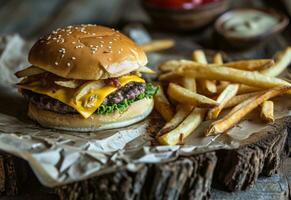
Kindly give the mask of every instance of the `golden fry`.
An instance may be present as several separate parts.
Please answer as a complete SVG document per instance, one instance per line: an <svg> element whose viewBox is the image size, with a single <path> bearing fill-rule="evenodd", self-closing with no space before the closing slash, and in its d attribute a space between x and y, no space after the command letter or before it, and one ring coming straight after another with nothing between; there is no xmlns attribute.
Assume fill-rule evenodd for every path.
<svg viewBox="0 0 291 200"><path fill-rule="evenodd" d="M213 80L218 80L227 81L244 84L256 87L263 88L270 88L278 86L287 85L291 85L291 84L285 81L278 78L265 76L257 72L253 72L235 69L217 65L218 66L212 67L200 65L189 61L186 63L184 62L177 65L181 67L174 71L179 75L188 77L205 78Z"/></svg>
<svg viewBox="0 0 291 200"><path fill-rule="evenodd" d="M237 91L238 91L239 85L237 84L229 84L218 97L216 101L220 104L219 105L209 110L208 115L208 119L217 119L217 118L221 111L229 100L236 95Z"/></svg>
<svg viewBox="0 0 291 200"><path fill-rule="evenodd" d="M181 79L181 83L183 87L193 92L196 92L196 80L193 78L186 77L182 77Z"/></svg>
<svg viewBox="0 0 291 200"><path fill-rule="evenodd" d="M248 99L258 95L263 94L262 90L261 92L255 92L243 94L235 96L228 101L224 107L226 110L226 108L230 108L235 106L239 104Z"/></svg>
<svg viewBox="0 0 291 200"><path fill-rule="evenodd" d="M208 80L202 79L197 79L197 80L201 93L208 95L214 94L217 93L217 88L215 82L215 81Z"/></svg>
<svg viewBox="0 0 291 200"><path fill-rule="evenodd" d="M265 122L269 123L274 122L274 105L273 101L264 101L261 105L261 111L260 116Z"/></svg>
<svg viewBox="0 0 291 200"><path fill-rule="evenodd" d="M262 88L254 87L246 85L242 85L242 83L239 88L238 94L242 94L254 92L262 90Z"/></svg>
<svg viewBox="0 0 291 200"><path fill-rule="evenodd" d="M208 63L205 53L201 50L195 50L194 52L193 50L192 56L192 60L197 62L201 64L208 64Z"/></svg>
<svg viewBox="0 0 291 200"><path fill-rule="evenodd" d="M174 46L175 45L175 41L171 39L165 39L163 40L155 40L145 44L142 44L141 47L145 52L149 52L158 51L170 48Z"/></svg>
<svg viewBox="0 0 291 200"><path fill-rule="evenodd" d="M165 120L166 121L170 121L172 118L174 114L174 111L171 105L165 95L162 87L160 85L160 88L156 95L154 97L154 104L155 110L157 110Z"/></svg>
<svg viewBox="0 0 291 200"><path fill-rule="evenodd" d="M174 129L175 128L186 118L193 108L192 106L188 105L178 105L177 107L177 111L173 118L164 125L162 129L161 129L157 135L158 136L159 136Z"/></svg>
<svg viewBox="0 0 291 200"><path fill-rule="evenodd" d="M227 67L234 68L243 70L254 71L264 69L266 69L273 65L274 63L275 62L271 59L257 59L255 60L249 60L235 61L226 63L223 65Z"/></svg>
<svg viewBox="0 0 291 200"><path fill-rule="evenodd" d="M204 107L208 108L213 107L218 105L219 104L215 101L205 96L197 94L176 84L172 83L170 83L168 89L168 95L175 100L180 103L185 104L193 105L199 107Z"/></svg>
<svg viewBox="0 0 291 200"><path fill-rule="evenodd" d="M157 138L160 144L165 145L175 145L179 143L183 143L184 139L192 133L199 125L203 120L206 112L206 109L196 108L191 111L191 112L182 122L181 124L171 131L167 133L162 135Z"/></svg>
<svg viewBox="0 0 291 200"><path fill-rule="evenodd" d="M201 88L205 93L214 94L218 91L217 90L215 82L213 81L201 79L197 81L198 82ZM195 61L201 64L206 64L208 63L207 60L205 53L201 50L194 50L192 56L193 61Z"/></svg>
<svg viewBox="0 0 291 200"><path fill-rule="evenodd" d="M268 90L263 93L262 95L258 95L251 98L243 102L235 107L224 117L223 118L212 123L206 133L206 135L214 135L222 133L233 127L236 124L242 120L242 118L265 101L269 99L284 93L291 89L291 86L279 86L281 87L276 87Z"/></svg>
<svg viewBox="0 0 291 200"><path fill-rule="evenodd" d="M220 64L218 65L223 64L223 58L221 54L222 53L216 53L213 58L213 63L216 64Z"/></svg>
<svg viewBox="0 0 291 200"><path fill-rule="evenodd" d="M198 63L202 64L206 66L206 65L210 67L214 67L218 65L222 65L226 67L231 68L239 69L249 71L253 71L265 69L266 70L273 68L274 62L272 59L266 59L248 60L236 61L225 63L223 64L221 56L221 54L216 54L213 59L214 63L213 64L201 63L196 60L193 61L197 64ZM172 71L177 69L179 67L176 65L174 65L168 61L169 62L164 63L158 67L162 71ZM284 66L286 66L287 61L285 56L283 60L285 62ZM187 62L185 59L184 62ZM178 62L180 61L175 61ZM264 74L267 75L269 74Z"/></svg>
<svg viewBox="0 0 291 200"><path fill-rule="evenodd" d="M176 70L178 66L177 64L181 62L187 62L187 60L181 60L177 61L175 60L172 60L164 62L158 66L159 70L163 72L170 72Z"/></svg>
<svg viewBox="0 0 291 200"><path fill-rule="evenodd" d="M168 73L161 74L159 77L159 81L174 81L181 77L181 76L174 72L166 72Z"/></svg>
<svg viewBox="0 0 291 200"><path fill-rule="evenodd" d="M267 76L271 76L273 77L277 76L283 72L288 66L291 62L291 47L289 47L287 48L281 52L278 53L275 58L275 64L271 67L267 69L260 71L261 73Z"/></svg>

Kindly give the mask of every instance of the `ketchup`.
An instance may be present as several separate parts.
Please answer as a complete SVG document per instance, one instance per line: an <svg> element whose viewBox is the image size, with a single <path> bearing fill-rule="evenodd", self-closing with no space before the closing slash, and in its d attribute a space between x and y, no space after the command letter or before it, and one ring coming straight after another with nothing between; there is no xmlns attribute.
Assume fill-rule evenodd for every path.
<svg viewBox="0 0 291 200"><path fill-rule="evenodd" d="M188 9L197 7L203 5L220 1L221 0L143 0L146 1L146 2L156 6L172 8L184 8Z"/></svg>

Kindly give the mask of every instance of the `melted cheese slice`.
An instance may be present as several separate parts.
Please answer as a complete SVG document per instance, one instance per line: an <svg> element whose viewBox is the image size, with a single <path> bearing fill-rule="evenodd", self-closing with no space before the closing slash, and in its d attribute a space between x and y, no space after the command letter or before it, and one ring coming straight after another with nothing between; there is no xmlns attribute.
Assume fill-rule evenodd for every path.
<svg viewBox="0 0 291 200"><path fill-rule="evenodd" d="M31 82L24 82L19 84L18 87L21 89L26 89L37 93L46 95L58 100L69 106L73 107L75 109L85 118L90 117L103 102L106 97L110 94L117 90L118 88L111 85L106 85L102 88L96 89L91 90L81 98L78 100L74 99L77 89L68 88L60 86L53 84L45 84L40 80L36 80ZM130 82L135 82L144 83L145 81L141 78L135 75L126 75L128 76L123 76L118 79L122 87L123 86Z"/></svg>

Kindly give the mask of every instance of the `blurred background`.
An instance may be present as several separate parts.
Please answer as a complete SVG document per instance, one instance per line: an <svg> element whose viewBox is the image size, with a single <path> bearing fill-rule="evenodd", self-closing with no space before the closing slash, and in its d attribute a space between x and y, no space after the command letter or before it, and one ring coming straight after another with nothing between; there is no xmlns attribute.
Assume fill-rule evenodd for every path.
<svg viewBox="0 0 291 200"><path fill-rule="evenodd" d="M0 21L1 25L0 34L2 35L14 33L18 33L28 38L37 37L54 29L63 26L71 24L90 23L94 23L117 27L122 26L130 22L141 22L148 25L151 21L142 5L143 0L62 0L0 0ZM291 4L290 0L237 0L230 0L230 8L239 7L254 7L269 6L278 9L287 14L291 14ZM160 2L183 2L183 0L163 0ZM198 4L204 1L202 0L191 0L187 2L196 2L193 4ZM176 7L180 7L178 3Z"/></svg>
<svg viewBox="0 0 291 200"><path fill-rule="evenodd" d="M196 46L211 49L220 49L226 47L224 38L216 37L215 25L219 16L228 11L237 8L247 7L249 8L258 7L271 8L290 19L291 13L291 0L188 0L69 0L0 0L0 25L1 23L0 35L4 35L17 33L27 39L35 39L59 27L75 24L88 23L100 24L117 28L125 32L130 35L132 30L136 28L136 25L149 33L152 38L173 38L182 42ZM281 26L272 37L264 38L259 38L259 43L256 41L247 47L254 47L254 45L271 40L277 40L272 45L277 49L289 45L291 40L290 33L290 27L286 23ZM244 39L239 47L244 45L245 41ZM229 51L234 48L225 48ZM237 41L231 42L237 45Z"/></svg>

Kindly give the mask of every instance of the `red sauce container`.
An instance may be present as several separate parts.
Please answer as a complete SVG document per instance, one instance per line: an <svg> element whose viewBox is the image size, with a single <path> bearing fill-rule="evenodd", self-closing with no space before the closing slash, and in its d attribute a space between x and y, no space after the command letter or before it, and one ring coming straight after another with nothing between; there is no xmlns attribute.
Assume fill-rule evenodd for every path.
<svg viewBox="0 0 291 200"><path fill-rule="evenodd" d="M142 4L144 8L147 12L151 19L153 24L160 28L173 30L176 31L187 31L199 28L204 26L208 24L213 21L216 17L229 8L230 0L142 0Z"/></svg>

